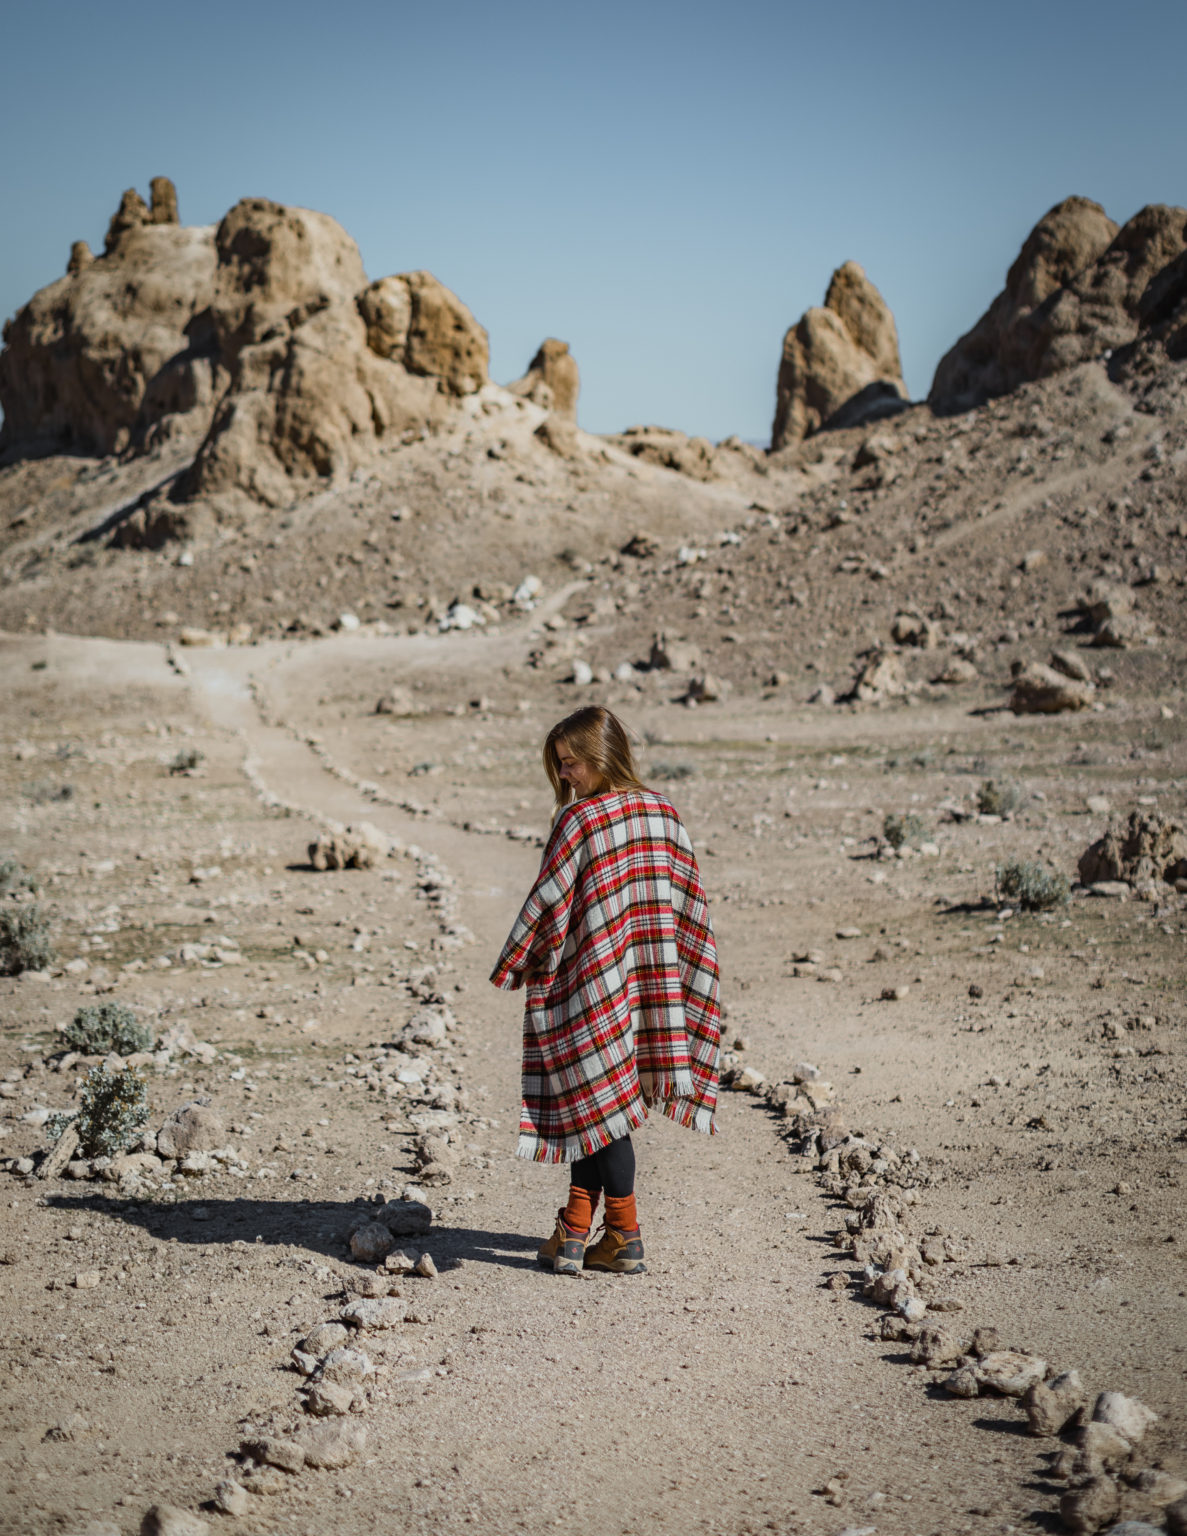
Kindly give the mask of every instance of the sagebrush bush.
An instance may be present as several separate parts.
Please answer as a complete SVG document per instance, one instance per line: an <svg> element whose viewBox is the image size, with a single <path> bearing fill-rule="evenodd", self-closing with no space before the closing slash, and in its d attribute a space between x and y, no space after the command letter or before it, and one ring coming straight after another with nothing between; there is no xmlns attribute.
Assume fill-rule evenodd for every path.
<svg viewBox="0 0 1187 1536"><path fill-rule="evenodd" d="M997 865L995 873L997 898L1025 910L1036 911L1047 910L1068 903L1070 895L1070 885L1066 876L1035 861L1016 860Z"/></svg>
<svg viewBox="0 0 1187 1536"><path fill-rule="evenodd" d="M176 775L185 775L194 773L204 761L204 754L194 747L181 747L169 765L170 773Z"/></svg>
<svg viewBox="0 0 1187 1536"><path fill-rule="evenodd" d="M39 887L35 877L24 870L18 860L10 855L0 859L0 896L12 894L19 891L27 890L35 893Z"/></svg>
<svg viewBox="0 0 1187 1536"><path fill-rule="evenodd" d="M100 1065L91 1069L80 1091L79 1111L73 1122L79 1134L81 1154L85 1157L115 1156L129 1148L140 1136L149 1116L147 1087L143 1078L130 1066L113 1073Z"/></svg>
<svg viewBox="0 0 1187 1536"><path fill-rule="evenodd" d="M915 813L900 814L890 811L883 819L882 834L886 842L896 850L907 844L917 844L925 835L925 824Z"/></svg>
<svg viewBox="0 0 1187 1536"><path fill-rule="evenodd" d="M1023 800L1022 792L1018 785L1008 780L999 780L985 779L977 792L977 807L980 814L1004 816L1016 810Z"/></svg>
<svg viewBox="0 0 1187 1536"><path fill-rule="evenodd" d="M117 1002L106 1002L102 1004L81 1006L64 1032L64 1040L71 1049L87 1055L115 1052L122 1056L153 1049L154 1039L151 1030L137 1019L134 1013L127 1005Z"/></svg>
<svg viewBox="0 0 1187 1536"><path fill-rule="evenodd" d="M34 903L0 908L0 975L17 975L26 971L46 969L55 958L48 923L38 905Z"/></svg>

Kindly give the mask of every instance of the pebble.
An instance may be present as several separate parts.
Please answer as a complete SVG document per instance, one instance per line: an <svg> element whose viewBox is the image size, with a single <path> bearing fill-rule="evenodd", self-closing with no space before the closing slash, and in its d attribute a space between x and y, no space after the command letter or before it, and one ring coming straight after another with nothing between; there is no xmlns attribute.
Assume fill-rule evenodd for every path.
<svg viewBox="0 0 1187 1536"><path fill-rule="evenodd" d="M425 1252L421 1254L414 1268L414 1273L422 1277L432 1279L437 1278L438 1271L434 1261L429 1253Z"/></svg>
<svg viewBox="0 0 1187 1536"><path fill-rule="evenodd" d="M402 1274L409 1274L416 1268L416 1261L408 1254L400 1249L387 1255L384 1261L384 1267L389 1273Z"/></svg>
<svg viewBox="0 0 1187 1536"><path fill-rule="evenodd" d="M378 1274L366 1274L357 1277L353 1277L349 1283L350 1289L357 1295L364 1298L382 1298L391 1294L391 1282L386 1275Z"/></svg>
<svg viewBox="0 0 1187 1536"><path fill-rule="evenodd" d="M306 1377L312 1376L316 1370L319 1363L316 1356L305 1352L298 1348L294 1348L290 1356L290 1361L298 1373Z"/></svg>
<svg viewBox="0 0 1187 1536"><path fill-rule="evenodd" d="M101 1281L101 1273L97 1270L76 1273L73 1282L75 1288L81 1290L98 1288Z"/></svg>
<svg viewBox="0 0 1187 1536"><path fill-rule="evenodd" d="M246 1491L255 1496L268 1496L284 1492L287 1485L287 1477L277 1469L266 1467L254 1472L245 1474L242 1479L242 1484Z"/></svg>
<svg viewBox="0 0 1187 1536"><path fill-rule="evenodd" d="M849 926L837 929L835 933L836 938L840 940L848 940L857 939L862 937L862 930L856 927Z"/></svg>
<svg viewBox="0 0 1187 1536"><path fill-rule="evenodd" d="M245 1488L233 1479L224 1479L216 1485L213 1495L213 1502L221 1512L234 1516L240 1516L246 1513L250 1503L250 1496Z"/></svg>
<svg viewBox="0 0 1187 1536"><path fill-rule="evenodd" d="M140 1536L208 1536L209 1524L189 1511L165 1504L151 1506L143 1517L140 1526Z"/></svg>
<svg viewBox="0 0 1187 1536"><path fill-rule="evenodd" d="M881 991L881 1001L902 1001L909 995L909 986L905 985L885 986Z"/></svg>

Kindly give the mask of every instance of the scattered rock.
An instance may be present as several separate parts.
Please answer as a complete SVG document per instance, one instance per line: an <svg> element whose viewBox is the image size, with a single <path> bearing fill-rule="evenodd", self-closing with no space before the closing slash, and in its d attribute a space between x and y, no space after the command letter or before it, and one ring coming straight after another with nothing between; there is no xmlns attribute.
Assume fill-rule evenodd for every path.
<svg viewBox="0 0 1187 1536"><path fill-rule="evenodd" d="M1104 1471L1114 1471L1125 1465L1129 1461L1133 1448L1131 1442L1111 1425L1089 1421L1079 1433L1078 1440L1079 1447L1073 1469L1073 1477L1097 1476Z"/></svg>
<svg viewBox="0 0 1187 1536"><path fill-rule="evenodd" d="M945 1391L954 1396L964 1398L973 1398L979 1395L981 1385L978 1372L972 1366L962 1366L943 1381L942 1385Z"/></svg>
<svg viewBox="0 0 1187 1536"><path fill-rule="evenodd" d="M1088 847L1078 862L1078 875L1082 884L1089 886L1122 882L1140 888L1187 877L1187 833L1180 824L1154 812L1134 810L1123 829L1109 827L1103 836Z"/></svg>
<svg viewBox="0 0 1187 1536"><path fill-rule="evenodd" d="M354 1399L354 1392L351 1386L325 1381L315 1381L306 1394L305 1403L306 1411L318 1417L340 1416L349 1413Z"/></svg>
<svg viewBox="0 0 1187 1536"><path fill-rule="evenodd" d="M925 1325L911 1348L911 1358L914 1363L923 1364L933 1370L957 1362L964 1352L964 1343L952 1330L942 1325Z"/></svg>
<svg viewBox="0 0 1187 1536"><path fill-rule="evenodd" d="M1080 1486L1071 1488L1062 1495L1060 1502L1060 1517L1069 1530L1089 1536L1115 1520L1120 1511L1120 1497L1116 1484L1109 1477L1096 1477Z"/></svg>
<svg viewBox="0 0 1187 1536"><path fill-rule="evenodd" d="M1095 694L1092 684L1077 681L1039 662L1019 666L1013 678L1009 708L1016 714L1048 714L1080 710L1089 707Z"/></svg>
<svg viewBox="0 0 1187 1536"><path fill-rule="evenodd" d="M415 1200L393 1200L384 1205L377 1213L376 1220L382 1223L395 1238L424 1235L431 1229L432 1213L428 1206Z"/></svg>
<svg viewBox="0 0 1187 1536"><path fill-rule="evenodd" d="M1087 1392L1077 1371L1072 1370L1058 1375L1049 1382L1037 1381L1031 1385L1023 1396L1023 1405L1027 1413L1030 1432L1037 1436L1054 1436L1059 1434L1082 1413L1087 1403Z"/></svg>
<svg viewBox="0 0 1187 1536"><path fill-rule="evenodd" d="M322 832L316 840L308 845L308 857L313 868L318 871L354 869L364 870L372 868L375 862L376 850L369 841L353 834L348 827L344 833Z"/></svg>
<svg viewBox="0 0 1187 1536"><path fill-rule="evenodd" d="M300 1342L299 1349L311 1356L320 1357L345 1344L350 1336L348 1329L340 1322L324 1322L312 1329Z"/></svg>
<svg viewBox="0 0 1187 1536"><path fill-rule="evenodd" d="M345 1323L363 1330L381 1330L393 1328L405 1321L405 1304L397 1298L360 1299L350 1303L342 1310L341 1317Z"/></svg>
<svg viewBox="0 0 1187 1536"><path fill-rule="evenodd" d="M877 702L883 698L898 697L906 692L907 684L906 674L901 660L893 653L876 649L865 654L851 689L843 698L857 702Z"/></svg>
<svg viewBox="0 0 1187 1536"><path fill-rule="evenodd" d="M243 1440L240 1447L241 1454L259 1463L293 1474L300 1473L305 1463L304 1449L294 1440L278 1437L263 1437Z"/></svg>
<svg viewBox="0 0 1187 1536"><path fill-rule="evenodd" d="M166 1504L159 1504L151 1507L143 1516L140 1527L140 1536L209 1536L209 1524L190 1511Z"/></svg>
<svg viewBox="0 0 1187 1536"><path fill-rule="evenodd" d="M1187 1480L1158 1469L1145 1468L1130 1479L1133 1486L1156 1508L1163 1508L1187 1499Z"/></svg>
<svg viewBox="0 0 1187 1536"><path fill-rule="evenodd" d="M360 1262L370 1264L375 1263L383 1259L393 1246L394 1240L389 1228L377 1221L366 1224L350 1235L350 1248L352 1257Z"/></svg>
<svg viewBox="0 0 1187 1536"><path fill-rule="evenodd" d="M367 1430L363 1424L352 1422L348 1423L326 1423L307 1427L300 1432L299 1442L304 1451L306 1464L316 1469L339 1470L353 1463L362 1452L366 1444Z"/></svg>
<svg viewBox="0 0 1187 1536"><path fill-rule="evenodd" d="M1011 1350L997 1350L980 1357L976 1370L982 1385L1001 1396L1020 1397L1032 1386L1046 1377L1048 1362L1035 1356Z"/></svg>
<svg viewBox="0 0 1187 1536"><path fill-rule="evenodd" d="M1099 1395L1093 1408L1092 1423L1106 1425L1115 1430L1133 1446L1139 1444L1146 1432L1158 1419L1159 1415L1139 1400L1114 1391L1106 1391Z"/></svg>
<svg viewBox="0 0 1187 1536"><path fill-rule="evenodd" d="M1052 669L1074 680L1085 682L1092 682L1091 668L1074 652L1065 650L1058 650L1051 653L1049 664Z"/></svg>
<svg viewBox="0 0 1187 1536"><path fill-rule="evenodd" d="M437 1278L438 1274L437 1266L429 1253L425 1252L420 1255L413 1272L422 1277L432 1279Z"/></svg>
<svg viewBox="0 0 1187 1536"><path fill-rule="evenodd" d="M226 1129L218 1113L201 1099L182 1105L167 1118L157 1135L157 1151L162 1158L179 1159L196 1152L213 1151L225 1147L227 1138Z"/></svg>
<svg viewBox="0 0 1187 1536"><path fill-rule="evenodd" d="M223 1479L216 1485L213 1495L213 1502L221 1512L237 1517L246 1513L250 1503L250 1496L247 1490L239 1483L232 1479Z"/></svg>
<svg viewBox="0 0 1187 1536"><path fill-rule="evenodd" d="M374 1373L374 1366L369 1356L362 1350L341 1347L330 1351L321 1362L317 1372L319 1381L352 1386Z"/></svg>

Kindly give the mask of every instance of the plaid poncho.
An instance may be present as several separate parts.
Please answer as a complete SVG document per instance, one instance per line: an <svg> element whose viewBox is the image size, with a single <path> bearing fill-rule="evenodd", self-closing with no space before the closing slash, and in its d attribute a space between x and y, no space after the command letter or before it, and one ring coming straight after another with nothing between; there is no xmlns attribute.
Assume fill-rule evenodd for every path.
<svg viewBox="0 0 1187 1536"><path fill-rule="evenodd" d="M566 806L553 826L535 883L512 929L490 979L503 990L526 988L523 1057L523 1102L517 1155L539 1161L570 1161L590 1154L640 1125L655 1105L676 1122L713 1135L720 1045L719 971L705 895L689 837L670 801L651 790L625 790L595 795Z"/></svg>

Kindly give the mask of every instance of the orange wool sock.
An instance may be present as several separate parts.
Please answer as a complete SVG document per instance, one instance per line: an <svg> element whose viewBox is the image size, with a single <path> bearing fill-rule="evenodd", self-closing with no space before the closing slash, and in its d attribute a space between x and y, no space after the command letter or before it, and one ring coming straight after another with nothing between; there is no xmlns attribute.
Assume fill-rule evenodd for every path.
<svg viewBox="0 0 1187 1536"><path fill-rule="evenodd" d="M565 1225L576 1233L585 1233L591 1229L598 1199L599 1192L585 1189L571 1184L567 1203L562 1216Z"/></svg>
<svg viewBox="0 0 1187 1536"><path fill-rule="evenodd" d="M607 1226L622 1232L632 1232L638 1229L638 1224L635 1194L624 1197L605 1197L605 1220Z"/></svg>

